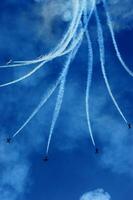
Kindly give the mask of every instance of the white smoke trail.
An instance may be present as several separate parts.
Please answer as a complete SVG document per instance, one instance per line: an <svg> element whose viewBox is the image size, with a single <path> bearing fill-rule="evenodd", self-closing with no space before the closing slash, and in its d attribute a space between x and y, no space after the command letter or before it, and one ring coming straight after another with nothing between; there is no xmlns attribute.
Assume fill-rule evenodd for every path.
<svg viewBox="0 0 133 200"><path fill-rule="evenodd" d="M37 64L37 67L36 67L25 75L20 77L21 78L16 79L12 81L10 81L6 83L0 84L0 87L3 87L11 85L19 82L26 79L27 78L28 78L41 68L48 62L52 61L52 60L57 58L59 56L52 58L49 59L49 60L41 62L38 66ZM81 30L78 37L76 38L68 50L67 49L65 53L64 51L64 54L60 55L62 56L66 54L67 54L74 49L81 39L83 35L83 31L81 28Z"/></svg>
<svg viewBox="0 0 133 200"><path fill-rule="evenodd" d="M80 31L77 30L77 33L75 33L75 40L73 40L70 46L64 51L59 55L57 56L53 56L50 60L50 58L46 60L43 60L47 62L48 62L57 58L65 55L69 53L76 47L80 40L84 32L81 27L79 27ZM13 64L1 65L0 64L0 68L9 68L20 67L24 67L28 65L32 65L35 63L18 63L18 64L13 62ZM39 62L41 63L42 61L38 61L39 64ZM81 33L78 33L79 32Z"/></svg>
<svg viewBox="0 0 133 200"><path fill-rule="evenodd" d="M62 103L63 99L65 86L67 71L66 70L65 75L62 79L60 83L59 91L58 94L56 104L54 111L52 122L50 129L50 132L47 145L46 151L46 155L48 154L49 148L51 141L51 137L52 139L53 132L56 122L58 118Z"/></svg>
<svg viewBox="0 0 133 200"><path fill-rule="evenodd" d="M73 19L67 31L64 35L64 36L60 42L55 49L52 54L62 47L65 42L70 34L72 32L75 25L77 21L78 14L79 10L79 0L78 1L72 0L73 7L72 5L73 9L73 13L74 11L73 18Z"/></svg>
<svg viewBox="0 0 133 200"><path fill-rule="evenodd" d="M24 123L13 135L13 137L14 137L20 133L20 130L21 132L24 128L33 118L39 111L44 105L54 92L58 85L59 85L60 79L60 77L55 84L48 92L48 94L44 95L42 98L42 100L33 112L29 117Z"/></svg>
<svg viewBox="0 0 133 200"><path fill-rule="evenodd" d="M41 102L39 104L28 118L24 123L13 135L13 137L14 137L20 133L23 129L33 118L39 111L44 105L51 96L56 89L60 82L62 82L62 78L63 79L65 74L66 74L68 65L70 61L70 56L69 56L66 62L65 66L66 66L63 70L60 76L54 85L48 92L48 94L43 96ZM81 45L81 41L82 41L83 34L82 33L82 37L81 37L77 47L76 49L77 51L80 45ZM74 52L73 54L73 58L75 56Z"/></svg>
<svg viewBox="0 0 133 200"><path fill-rule="evenodd" d="M48 93L43 96L41 101L33 112L25 122L13 135L13 137L14 137L20 133L20 131L22 131L24 127L28 124L39 111L44 105L54 92L59 84L61 80L64 73L65 68L64 70L63 68L63 71L59 78L57 80L53 87L48 91Z"/></svg>
<svg viewBox="0 0 133 200"><path fill-rule="evenodd" d="M43 67L46 62L47 61L45 61L41 62L38 66L37 64L37 67L36 67L25 75L20 77L21 78L16 79L12 81L7 82L2 84L0 84L0 87L4 87L7 86L12 85L21 81L31 76L32 75L38 70L42 67Z"/></svg>
<svg viewBox="0 0 133 200"><path fill-rule="evenodd" d="M64 68L64 70L62 74L63 78L62 76L62 80L61 80L58 94L55 108L52 121L50 129L49 138L48 136L48 141L46 149L46 155L48 155L50 145L54 129L56 122L58 118L62 103L64 94L66 79L70 65L72 61L75 57L78 50L81 44L82 40L81 38L81 40L74 51L71 52L68 58L68 60Z"/></svg>
<svg viewBox="0 0 133 200"><path fill-rule="evenodd" d="M61 82L60 85L59 91L57 99L55 108L53 116L52 124L51 125L50 132L47 145L46 151L46 155L48 154L51 141L53 133L54 128L57 120L58 118L62 103L64 94L65 84L68 71L69 66L72 59L74 59L75 56L80 46L80 42L76 49L74 53L70 55L70 61L68 61L68 68L66 68L66 72L64 72L64 77ZM88 17L85 14L84 18L86 18L84 22L85 22L84 31L82 32L85 32L90 18L92 14L92 8L91 10ZM95 144L92 133L90 123L89 121L90 134L94 147L95 145ZM85 0L85 7L84 11L86 11L87 2ZM91 42L88 37L90 36L88 34L87 36L88 42ZM92 49L90 46L90 51L92 51ZM89 43L90 45L92 44L90 43Z"/></svg>
<svg viewBox="0 0 133 200"><path fill-rule="evenodd" d="M111 21L111 17L110 17L106 3L106 0L102 0L103 2L103 4L104 6L107 19L107 22L111 36L114 47L114 48L116 52L117 57L123 67L128 73L129 75L133 77L133 73L128 67L124 61L122 57L118 48L117 42L116 41L115 36L112 25Z"/></svg>
<svg viewBox="0 0 133 200"><path fill-rule="evenodd" d="M88 47L88 71L87 80L86 95L85 101L86 103L86 108L87 122L90 135L92 142L95 148L95 145L96 147L92 131L90 119L90 114L89 110L90 110L89 106L90 94L90 89L92 80L93 66L93 53L92 46L90 38L88 31L86 31L86 35Z"/></svg>
<svg viewBox="0 0 133 200"><path fill-rule="evenodd" d="M48 54L44 56L43 56L39 59L32 60L28 61L14 61L13 64L1 65L0 68L18 67L25 66L41 62L46 61L52 60L65 54L67 54L67 50L66 49L69 44L76 34L76 32L80 23L81 17L83 14L83 12L86 8L87 7L86 0L82 1L82 6L80 6L80 13L78 9L79 3L80 2L75 3L75 0L74 3L74 10L78 10L73 13L75 13L71 24L68 29L67 33L64 36L60 43L59 43L55 49ZM86 25L88 24L95 6L95 0L90 4L92 5ZM25 77L21 77L23 78L18 80L19 81L25 79ZM71 50L69 52L69 47L68 50L68 54ZM7 83L5 86L8 85ZM27 76L26 77L27 79Z"/></svg>
<svg viewBox="0 0 133 200"><path fill-rule="evenodd" d="M96 0L91 0L91 8L89 12L89 15L87 10L87 4L85 10L84 10L84 16L86 18L86 25L88 25L90 19L92 15L96 5ZM88 16L87 16L88 15Z"/></svg>
<svg viewBox="0 0 133 200"><path fill-rule="evenodd" d="M77 30L80 23L80 20L83 13L83 11L85 8L85 1L87 0L82 0L80 3L80 7L79 4L79 0L76 0L76 3L72 4L77 7L76 8L77 12L75 12L75 14L73 18L73 21L71 25L72 25L69 31L69 28L68 31L68 35L64 36L65 40L64 39L62 40L64 43L61 42L62 45L59 44L57 47L58 47L57 51L52 51L47 55L41 57L43 58L27 61L16 61L20 63L21 63L21 62L25 64L25 63L30 64L28 63L33 64L49 59L53 59L53 57L56 57L60 55L67 47L70 42L74 37L74 34L75 36Z"/></svg>
<svg viewBox="0 0 133 200"><path fill-rule="evenodd" d="M83 1L82 2L81 6L79 6L79 0L77 0L73 2L73 7L74 12L73 19L68 29L60 43L56 46L54 50L52 50L49 54L42 56L39 60L38 58L33 60L27 61L15 61L13 62L18 64L11 64L3 66L0 66L1 68L8 67L17 67L33 64L45 61L46 60L51 60L61 55L68 45L72 39L73 37L76 33L80 20L84 7L85 0Z"/></svg>
<svg viewBox="0 0 133 200"><path fill-rule="evenodd" d="M86 8L84 11L84 16L83 20L85 25L85 34L87 39L88 51L88 65L87 82L86 90L85 103L86 109L87 123L91 139L94 146L95 148L95 142L92 131L90 119L89 103L90 93L90 89L92 80L93 64L93 55L92 44L90 38L89 33L87 29L87 26L92 14L95 7L95 0L91 3L92 6L90 10L89 14L88 16L87 7Z"/></svg>
<svg viewBox="0 0 133 200"><path fill-rule="evenodd" d="M105 83L109 94L113 102L119 113L123 119L126 123L127 124L128 124L127 120L121 110L118 104L113 95L108 81L105 70L105 58L104 47L103 32L101 25L101 23L97 12L97 8L95 8L95 15L97 23L98 40L98 41L100 53L100 59L102 72Z"/></svg>

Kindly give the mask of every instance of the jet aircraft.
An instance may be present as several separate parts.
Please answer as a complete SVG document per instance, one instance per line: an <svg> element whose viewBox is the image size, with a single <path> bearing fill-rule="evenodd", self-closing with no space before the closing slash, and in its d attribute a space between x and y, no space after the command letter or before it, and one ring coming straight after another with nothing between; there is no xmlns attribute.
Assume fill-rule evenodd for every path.
<svg viewBox="0 0 133 200"><path fill-rule="evenodd" d="M131 128L131 124L129 122L128 127L130 130Z"/></svg>
<svg viewBox="0 0 133 200"><path fill-rule="evenodd" d="M46 155L43 159L44 162L47 162L48 160L48 156Z"/></svg>
<svg viewBox="0 0 133 200"><path fill-rule="evenodd" d="M97 147L95 150L95 154L99 154L99 149Z"/></svg>
<svg viewBox="0 0 133 200"><path fill-rule="evenodd" d="M12 137L8 137L6 140L6 143L10 144L12 139L10 138Z"/></svg>

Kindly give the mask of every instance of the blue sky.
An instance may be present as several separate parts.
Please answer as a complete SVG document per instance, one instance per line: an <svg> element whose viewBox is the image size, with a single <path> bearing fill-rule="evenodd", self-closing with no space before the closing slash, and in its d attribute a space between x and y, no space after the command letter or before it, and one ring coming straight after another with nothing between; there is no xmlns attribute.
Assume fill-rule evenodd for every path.
<svg viewBox="0 0 133 200"><path fill-rule="evenodd" d="M37 105L43 95L52 86L59 75L65 61L65 57L53 61L49 63L30 78L12 86L0 88L0 113L1 111L0 123L0 199L5 200L96 200L132 200L133 193L132 189L133 181L133 159L132 155L133 149L133 131L128 129L113 104L107 92L101 73L97 40L95 19L93 15L88 28L92 40L94 52L94 71L91 92L91 118L93 131L96 143L100 150L100 155L95 155L93 146L91 142L87 127L85 108L85 92L87 76L87 49L86 40L83 41L78 53L69 70L61 112L55 128L54 133L50 147L49 160L46 164L42 161L46 148L47 141L57 94L57 89L45 105L41 110L20 134L16 137L11 145L7 145L5 142L6 137L13 134L22 124ZM52 1L46 0L3 0L0 5L0 23L1 27L0 36L0 60L2 65L11 59L18 60L32 59L44 54L52 49L60 40L63 34L67 29L72 16L71 11L71 1L63 0ZM121 108L129 122L133 123L132 101L133 99L132 79L122 67L117 59L106 22L103 8L99 0L98 7L104 31L107 75L113 92ZM124 59L128 66L132 67L133 37L133 11L131 10L132 4L131 0L115 1L109 0L108 4L117 41L120 51ZM29 71L30 66L17 69L0 69L0 84L18 77Z"/></svg>

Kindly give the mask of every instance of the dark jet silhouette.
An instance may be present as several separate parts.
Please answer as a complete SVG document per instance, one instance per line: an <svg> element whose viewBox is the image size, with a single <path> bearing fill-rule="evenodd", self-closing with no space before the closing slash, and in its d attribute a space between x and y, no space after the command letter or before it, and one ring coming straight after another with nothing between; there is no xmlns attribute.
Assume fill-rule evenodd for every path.
<svg viewBox="0 0 133 200"><path fill-rule="evenodd" d="M99 154L99 149L97 147L95 150L95 154Z"/></svg>
<svg viewBox="0 0 133 200"><path fill-rule="evenodd" d="M10 144L12 139L9 137L6 139L6 143Z"/></svg>
<svg viewBox="0 0 133 200"><path fill-rule="evenodd" d="M82 24L84 25L84 14L82 14L81 19Z"/></svg>
<svg viewBox="0 0 133 200"><path fill-rule="evenodd" d="M131 128L131 124L129 122L128 127L130 130Z"/></svg>
<svg viewBox="0 0 133 200"><path fill-rule="evenodd" d="M46 155L43 159L44 162L47 162L48 160L48 156Z"/></svg>

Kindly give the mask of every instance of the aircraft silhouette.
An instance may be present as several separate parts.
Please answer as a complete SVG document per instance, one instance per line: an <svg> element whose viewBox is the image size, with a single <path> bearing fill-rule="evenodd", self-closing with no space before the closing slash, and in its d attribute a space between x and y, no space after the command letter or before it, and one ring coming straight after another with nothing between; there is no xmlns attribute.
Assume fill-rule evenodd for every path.
<svg viewBox="0 0 133 200"><path fill-rule="evenodd" d="M47 162L48 160L48 156L46 155L43 159L44 162Z"/></svg>
<svg viewBox="0 0 133 200"><path fill-rule="evenodd" d="M6 139L6 143L10 144L12 139L9 137Z"/></svg>
<svg viewBox="0 0 133 200"><path fill-rule="evenodd" d="M99 149L97 147L95 150L95 154L99 154Z"/></svg>
<svg viewBox="0 0 133 200"><path fill-rule="evenodd" d="M84 24L84 14L82 14L81 19L82 24Z"/></svg>
<svg viewBox="0 0 133 200"><path fill-rule="evenodd" d="M131 124L129 122L128 127L130 130L131 128Z"/></svg>

